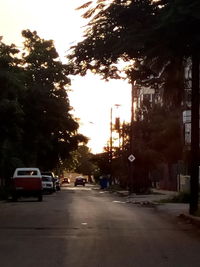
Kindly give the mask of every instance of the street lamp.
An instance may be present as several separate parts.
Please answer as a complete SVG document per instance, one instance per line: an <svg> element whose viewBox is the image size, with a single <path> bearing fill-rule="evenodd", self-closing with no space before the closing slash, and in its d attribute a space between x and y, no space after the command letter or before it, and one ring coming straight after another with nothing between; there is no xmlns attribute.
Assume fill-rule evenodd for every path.
<svg viewBox="0 0 200 267"><path fill-rule="evenodd" d="M130 133L130 153L128 158L130 166L129 177L129 191L132 192L133 190L133 163L135 159L135 156L133 154L133 132L134 116L134 103L135 89L136 81L133 81L131 85L131 116Z"/></svg>
<svg viewBox="0 0 200 267"><path fill-rule="evenodd" d="M118 143L119 147L119 151L120 149L120 144L121 146L120 141L120 136L121 138L120 133L120 117L118 113L115 119L115 129L118 133L119 137L118 135L119 145ZM122 105L118 104L115 104L115 105L118 111L118 108Z"/></svg>
<svg viewBox="0 0 200 267"><path fill-rule="evenodd" d="M113 142L112 141L112 117L113 109L111 106L110 115L110 144L109 155L109 159L110 165L111 167L112 157L112 148L113 150L112 146Z"/></svg>
<svg viewBox="0 0 200 267"><path fill-rule="evenodd" d="M112 167L113 151L113 107L116 107L117 109L122 105L118 104L113 104L115 105L111 107L110 112L110 135L109 154L110 171L111 177L112 175ZM120 132L119 134L119 139L120 137ZM120 139L119 142L120 144Z"/></svg>
<svg viewBox="0 0 200 267"><path fill-rule="evenodd" d="M110 151L109 149L110 153L110 161L112 161L113 151L112 152L113 148L113 107L111 107L110 114ZM117 128L119 129L114 129L119 131L119 146L120 148L120 128L119 130L120 126L120 120L119 116L115 118L115 128L116 128L116 121L118 124ZM122 105L118 104L114 104L114 108L115 106L117 109Z"/></svg>

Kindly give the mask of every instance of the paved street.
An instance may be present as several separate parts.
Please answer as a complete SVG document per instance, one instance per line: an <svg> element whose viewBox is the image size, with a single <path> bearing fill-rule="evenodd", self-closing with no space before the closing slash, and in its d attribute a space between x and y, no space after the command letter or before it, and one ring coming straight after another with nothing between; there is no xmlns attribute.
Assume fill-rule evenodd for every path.
<svg viewBox="0 0 200 267"><path fill-rule="evenodd" d="M194 267L199 266L200 260L200 234L198 230L189 224L174 217L159 211L153 207L141 207L125 201L123 197L119 197L104 191L98 190L88 184L85 188L68 186L64 187L61 191L51 195L45 195L42 203L25 199L16 203L8 202L0 202L0 262L2 267L65 267L143 267L154 266Z"/></svg>

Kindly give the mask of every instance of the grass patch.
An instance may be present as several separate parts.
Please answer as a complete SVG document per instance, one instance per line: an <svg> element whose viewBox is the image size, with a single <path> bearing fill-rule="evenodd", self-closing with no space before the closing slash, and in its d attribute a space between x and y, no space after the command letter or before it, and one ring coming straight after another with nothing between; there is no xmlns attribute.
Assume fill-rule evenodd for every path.
<svg viewBox="0 0 200 267"><path fill-rule="evenodd" d="M195 214L195 216L200 217L200 206L198 210Z"/></svg>
<svg viewBox="0 0 200 267"><path fill-rule="evenodd" d="M179 193L178 195L171 197L167 199L160 200L159 202L162 203L189 203L190 201L190 194L188 193Z"/></svg>
<svg viewBox="0 0 200 267"><path fill-rule="evenodd" d="M127 190L123 188L119 185L117 184L113 184L110 186L108 186L108 190L113 191L114 191Z"/></svg>

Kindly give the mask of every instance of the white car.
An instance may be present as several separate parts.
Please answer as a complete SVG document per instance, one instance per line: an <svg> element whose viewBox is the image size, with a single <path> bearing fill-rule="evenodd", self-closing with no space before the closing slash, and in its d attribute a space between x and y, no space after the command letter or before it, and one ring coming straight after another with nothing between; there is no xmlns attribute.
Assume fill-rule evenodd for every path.
<svg viewBox="0 0 200 267"><path fill-rule="evenodd" d="M53 180L51 176L43 175L42 176L42 184L43 192L49 193L53 193L54 191L54 189Z"/></svg>

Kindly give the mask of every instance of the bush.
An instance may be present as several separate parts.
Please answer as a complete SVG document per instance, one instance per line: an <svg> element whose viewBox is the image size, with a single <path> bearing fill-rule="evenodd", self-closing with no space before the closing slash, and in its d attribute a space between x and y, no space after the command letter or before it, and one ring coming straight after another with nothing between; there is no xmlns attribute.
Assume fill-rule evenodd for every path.
<svg viewBox="0 0 200 267"><path fill-rule="evenodd" d="M110 191L114 191L123 190L125 189L118 184L113 184L108 187Z"/></svg>
<svg viewBox="0 0 200 267"><path fill-rule="evenodd" d="M188 193L180 193L179 195L175 196L172 198L173 202L178 203L189 203L190 201L190 194Z"/></svg>
<svg viewBox="0 0 200 267"><path fill-rule="evenodd" d="M174 196L171 198L161 200L162 203L189 203L190 201L190 194L188 193L179 193L178 195Z"/></svg>

